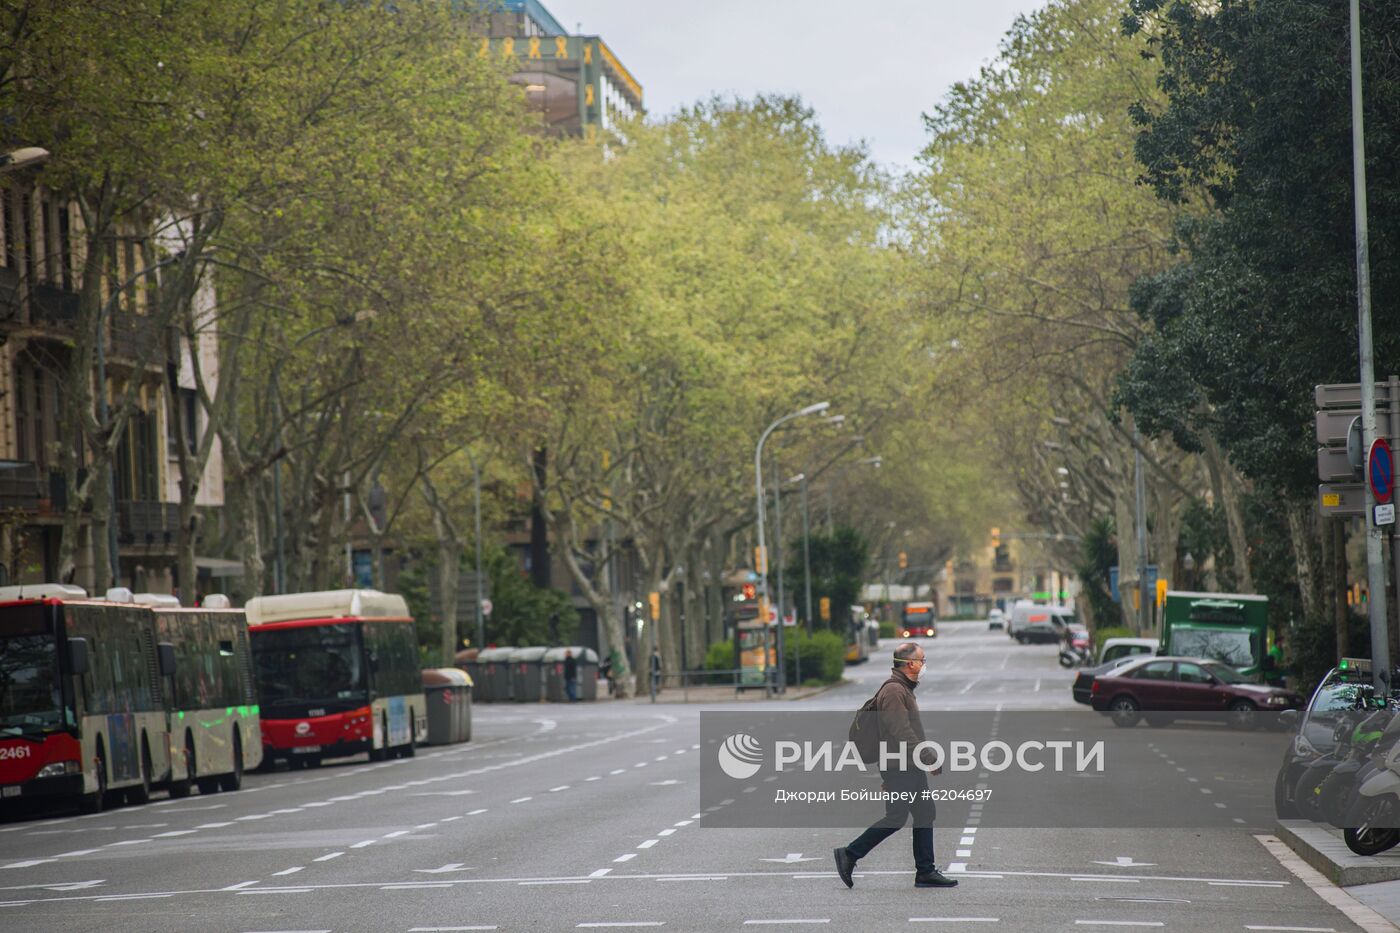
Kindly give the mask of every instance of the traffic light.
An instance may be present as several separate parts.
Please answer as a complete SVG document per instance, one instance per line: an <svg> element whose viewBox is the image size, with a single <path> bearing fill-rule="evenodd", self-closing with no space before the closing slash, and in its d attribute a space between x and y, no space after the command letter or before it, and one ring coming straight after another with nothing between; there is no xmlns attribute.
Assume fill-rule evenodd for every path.
<svg viewBox="0 0 1400 933"><path fill-rule="evenodd" d="M756 585L751 583L747 583L742 585L742 596L745 601L750 601L756 598Z"/></svg>
<svg viewBox="0 0 1400 933"><path fill-rule="evenodd" d="M991 542L991 546L995 548L999 547L1001 542L1000 527L994 527L990 529Z"/></svg>
<svg viewBox="0 0 1400 933"><path fill-rule="evenodd" d="M830 621L831 617L831 602L830 598L825 596L820 598L819 606L820 618L824 621Z"/></svg>
<svg viewBox="0 0 1400 933"><path fill-rule="evenodd" d="M907 569L908 563L908 557L906 552L900 551L898 557L898 565L901 570Z"/></svg>
<svg viewBox="0 0 1400 933"><path fill-rule="evenodd" d="M661 608L660 593L654 591L649 593L650 612L652 621L659 621L661 617Z"/></svg>
<svg viewBox="0 0 1400 933"><path fill-rule="evenodd" d="M767 573L766 548L762 547L754 547L754 560L755 572L762 575Z"/></svg>

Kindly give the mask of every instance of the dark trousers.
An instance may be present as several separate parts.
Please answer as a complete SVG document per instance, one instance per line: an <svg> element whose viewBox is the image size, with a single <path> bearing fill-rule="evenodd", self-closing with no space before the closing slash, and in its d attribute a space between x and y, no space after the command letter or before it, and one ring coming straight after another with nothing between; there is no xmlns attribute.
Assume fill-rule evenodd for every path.
<svg viewBox="0 0 1400 933"><path fill-rule="evenodd" d="M863 858L879 844L897 832L912 815L913 853L916 871L922 875L935 870L933 835L935 808L934 802L919 796L912 802L891 800L886 802L886 811L884 817L865 831L846 848L848 853L855 861ZM928 788L927 777L923 771L882 771L885 790L892 792L912 792L919 795Z"/></svg>
<svg viewBox="0 0 1400 933"><path fill-rule="evenodd" d="M576 702L578 699L578 680L575 678L565 680L566 694L569 702Z"/></svg>

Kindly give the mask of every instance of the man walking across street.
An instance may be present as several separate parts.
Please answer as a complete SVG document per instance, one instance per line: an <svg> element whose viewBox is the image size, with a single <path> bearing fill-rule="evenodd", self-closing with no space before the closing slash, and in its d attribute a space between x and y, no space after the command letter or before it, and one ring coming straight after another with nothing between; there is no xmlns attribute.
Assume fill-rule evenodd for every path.
<svg viewBox="0 0 1400 933"><path fill-rule="evenodd" d="M563 663L565 686L569 702L578 702L578 664L571 650L566 650Z"/></svg>
<svg viewBox="0 0 1400 933"><path fill-rule="evenodd" d="M880 843L895 833L912 817L913 853L916 871L915 887L952 887L959 883L943 874L935 866L933 841L934 803L924 795L928 789L927 773L913 760L913 750L925 737L914 692L925 664L924 652L917 644L907 642L895 647L892 674L876 693L874 707L881 742L888 748L897 748L904 742L906 758L881 772L884 790L896 796L886 802L885 816L848 845L834 850L837 874L847 887L853 887L852 873L856 863Z"/></svg>

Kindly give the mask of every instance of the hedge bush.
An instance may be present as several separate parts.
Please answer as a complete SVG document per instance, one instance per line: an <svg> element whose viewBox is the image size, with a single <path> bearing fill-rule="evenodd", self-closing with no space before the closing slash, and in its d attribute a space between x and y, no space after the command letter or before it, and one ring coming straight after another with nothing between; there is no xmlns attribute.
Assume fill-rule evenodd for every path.
<svg viewBox="0 0 1400 933"><path fill-rule="evenodd" d="M802 682L815 681L822 684L839 682L842 677L845 665L846 646L843 638L834 632L820 631L810 636L799 628L785 633L784 658L788 684L798 684L798 662L800 657Z"/></svg>
<svg viewBox="0 0 1400 933"><path fill-rule="evenodd" d="M879 628L878 634L880 639L892 639L896 637L896 631L895 624L891 621L882 621L878 622Z"/></svg>
<svg viewBox="0 0 1400 933"><path fill-rule="evenodd" d="M713 642L707 649L704 666L707 671L731 671L736 667L733 641ZM716 673L711 675L708 679L710 683L733 683L733 678L731 674Z"/></svg>

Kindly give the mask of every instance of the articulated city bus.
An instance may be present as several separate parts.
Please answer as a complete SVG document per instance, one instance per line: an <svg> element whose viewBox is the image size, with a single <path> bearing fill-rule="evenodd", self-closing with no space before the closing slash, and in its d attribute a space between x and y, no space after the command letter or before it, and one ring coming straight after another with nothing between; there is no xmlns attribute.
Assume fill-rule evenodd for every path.
<svg viewBox="0 0 1400 933"><path fill-rule="evenodd" d="M233 646L226 660L222 641L191 638L203 613L165 608L161 625L151 603L170 601L170 597L134 597L126 590L109 591L110 599L89 599L81 588L58 584L0 587L0 802L16 803L37 798L79 797L80 808L91 813L123 797L129 804L148 801L153 786L166 786L174 797L187 794L193 781L205 792L238 787L242 764L257 765L261 752L256 709L246 662L241 669L229 659L236 658L237 635L227 641ZM242 745L241 734L249 735L252 750L237 766L229 755L212 755L200 763L176 749ZM205 689L198 702L181 705L179 684L190 677ZM243 698L215 723L208 707L235 696ZM241 612L222 613L227 632L244 627Z"/></svg>
<svg viewBox="0 0 1400 933"><path fill-rule="evenodd" d="M246 604L261 708L265 761L284 759L293 767L317 766L324 759L368 752L371 760L414 756L416 743L426 730L426 714L415 626L402 597L369 590L341 590L254 598Z"/></svg>
<svg viewBox="0 0 1400 933"><path fill-rule="evenodd" d="M187 796L195 784L203 794L240 789L244 771L260 766L263 755L262 731L246 620L243 611L229 609L226 597L208 596L202 609L184 609L168 605L153 608L158 643L171 645L175 656L174 675L166 680L166 692L172 718L170 748L172 772L169 788L172 797Z"/></svg>

